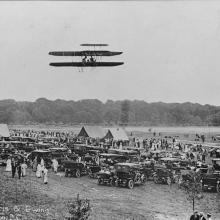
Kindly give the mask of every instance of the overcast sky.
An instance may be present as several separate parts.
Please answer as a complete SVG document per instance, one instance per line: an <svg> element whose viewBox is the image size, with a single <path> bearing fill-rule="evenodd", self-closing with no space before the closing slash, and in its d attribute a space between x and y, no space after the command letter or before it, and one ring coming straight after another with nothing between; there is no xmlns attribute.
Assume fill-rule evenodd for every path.
<svg viewBox="0 0 220 220"><path fill-rule="evenodd" d="M10 98L21 101L27 100L32 101L40 97L44 97L54 100L59 98L69 100L91 99L95 98L105 101L109 99L115 100L130 99L144 100L148 102L184 102L188 101L209 104L220 105L220 1L197 1L187 2L181 1L129 2L17 2L0 2L0 99L6 99ZM110 46L104 49L115 51L123 51L123 55L112 57L107 61L122 61L126 63L122 66L91 69L80 72L75 68L68 67L60 68L48 66L51 61L71 61L76 59L69 57L55 57L47 55L49 51L60 50L75 50L86 49L80 47L80 43L106 43Z"/></svg>

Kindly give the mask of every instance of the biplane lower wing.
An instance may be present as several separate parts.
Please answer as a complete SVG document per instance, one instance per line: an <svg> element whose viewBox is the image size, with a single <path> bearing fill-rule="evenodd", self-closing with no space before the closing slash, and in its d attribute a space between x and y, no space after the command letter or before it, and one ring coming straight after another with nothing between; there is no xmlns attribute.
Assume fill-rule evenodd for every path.
<svg viewBox="0 0 220 220"><path fill-rule="evenodd" d="M58 62L54 63L50 63L50 66L61 67L100 67L117 66L125 64L122 62L96 62L92 63L88 62L84 63L85 62Z"/></svg>
<svg viewBox="0 0 220 220"><path fill-rule="evenodd" d="M49 55L58 56L113 56L122 54L122 52L118 52L104 51L96 51L86 50L84 51L55 51L49 52Z"/></svg>

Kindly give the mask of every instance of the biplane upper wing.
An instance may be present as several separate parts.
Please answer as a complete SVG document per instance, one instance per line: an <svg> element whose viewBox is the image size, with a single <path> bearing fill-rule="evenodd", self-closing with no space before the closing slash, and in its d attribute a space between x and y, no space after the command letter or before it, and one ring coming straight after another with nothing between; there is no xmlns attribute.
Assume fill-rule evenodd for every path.
<svg viewBox="0 0 220 220"><path fill-rule="evenodd" d="M96 46L100 47L104 46L108 46L108 44L93 44L88 43L84 44L80 44L80 46L88 46L86 47L91 46L97 47Z"/></svg>

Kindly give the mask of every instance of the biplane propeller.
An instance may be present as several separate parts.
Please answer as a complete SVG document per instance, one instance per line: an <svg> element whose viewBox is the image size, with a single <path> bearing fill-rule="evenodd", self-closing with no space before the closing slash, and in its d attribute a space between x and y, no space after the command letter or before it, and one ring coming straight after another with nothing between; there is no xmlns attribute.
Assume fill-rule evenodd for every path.
<svg viewBox="0 0 220 220"><path fill-rule="evenodd" d="M106 62L96 61L96 59L94 57L98 58L96 57L109 56L113 56L122 54L122 52L115 52L104 50L84 50L80 51L55 51L49 52L49 55L58 56L77 56L84 57L81 62L56 62L50 63L50 66L61 67L106 67L123 65L125 63L121 62ZM88 46L97 47L108 46L108 44L81 44L81 46L83 46L90 47ZM89 58L86 57L91 57Z"/></svg>

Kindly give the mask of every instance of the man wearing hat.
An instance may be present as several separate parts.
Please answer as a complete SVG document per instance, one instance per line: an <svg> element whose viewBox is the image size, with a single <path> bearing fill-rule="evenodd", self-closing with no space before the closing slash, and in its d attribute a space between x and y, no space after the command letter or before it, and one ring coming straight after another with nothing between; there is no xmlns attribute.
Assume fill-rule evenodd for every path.
<svg viewBox="0 0 220 220"><path fill-rule="evenodd" d="M192 216L191 214L190 220L200 220L200 217L197 211L196 210L193 214Z"/></svg>
<svg viewBox="0 0 220 220"><path fill-rule="evenodd" d="M213 220L211 218L211 214L209 213L207 213L207 220Z"/></svg>
<svg viewBox="0 0 220 220"><path fill-rule="evenodd" d="M205 216L203 212L200 212L199 214L200 216L200 220L206 220Z"/></svg>

